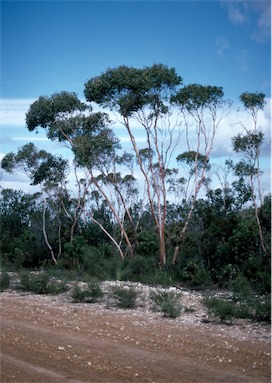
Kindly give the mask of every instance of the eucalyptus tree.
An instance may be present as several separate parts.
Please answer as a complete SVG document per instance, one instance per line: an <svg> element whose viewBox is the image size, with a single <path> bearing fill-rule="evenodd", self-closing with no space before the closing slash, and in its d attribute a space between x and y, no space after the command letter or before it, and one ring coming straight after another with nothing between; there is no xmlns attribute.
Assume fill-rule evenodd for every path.
<svg viewBox="0 0 272 383"><path fill-rule="evenodd" d="M65 174L67 170L67 161L58 156L54 156L50 153L48 153L44 150L38 150L33 143L29 143L18 149L17 155L11 152L6 155L2 160L1 166L6 172L11 173L22 171L30 178L32 185L40 185L42 193L50 193L50 190L56 189L56 185L63 182L65 178ZM43 202L44 203L43 214L43 231L44 239L49 250L53 261L56 265L57 262L53 248L50 243L47 233L46 226L46 221L47 199L44 194ZM61 243L61 239L59 236L59 247Z"/></svg>
<svg viewBox="0 0 272 383"><path fill-rule="evenodd" d="M172 105L170 100L182 82L182 78L176 74L175 69L159 64L140 69L131 67L123 66L107 70L99 76L90 79L86 82L84 93L87 100L93 102L115 113L116 120L126 128L139 167L144 180L144 188L153 218L158 232L160 248L160 265L166 264L165 237L165 229L167 198L167 190L166 186L167 170L174 151L180 139L179 124L173 122L174 118ZM138 144L136 134L134 130L135 123L142 128L146 141L144 149Z"/></svg>
<svg viewBox="0 0 272 383"><path fill-rule="evenodd" d="M233 148L236 153L241 153L245 157L233 166L235 173L242 181L246 183L249 189L254 208L256 221L258 228L260 243L262 250L267 254L262 228L259 217L259 208L263 202L263 196L260 179L262 172L260 166L260 158L262 146L264 143L265 138L260 126L258 118L260 111L264 109L265 103L265 94L261 92L251 93L245 92L240 95L240 99L245 109L251 118L251 123L243 123L240 119L239 124L243 128L243 132L232 138L232 142Z"/></svg>
<svg viewBox="0 0 272 383"><path fill-rule="evenodd" d="M74 157L74 163L76 170L80 169L84 171L85 179L77 179L78 195L75 200L75 209L80 212L87 210L86 199L89 193L93 190L97 190L108 205L120 229L121 234L124 238L130 253L133 255L133 248L117 210L115 204L115 200L107 189L108 184L106 181L114 170L117 156L117 152L120 148L119 141L114 134L110 126L110 121L106 113L98 112L92 112L92 107L89 105L80 101L75 93L63 92L53 94L49 97L42 96L31 105L26 117L27 128L32 131L42 128L46 129L48 139L56 140L68 146L72 150ZM96 221L92 213L92 209L88 209L87 213L91 220L98 224L102 230L106 233L116 246L122 258L125 256L121 247L100 222Z"/></svg>
<svg viewBox="0 0 272 383"><path fill-rule="evenodd" d="M222 87L212 86L205 86L197 84L191 84L182 88L176 95L172 97L172 101L179 107L181 114L182 122L185 127L186 141L187 150L176 157L178 162L187 166L187 177L182 183L186 185L185 190L185 200L190 201L190 207L181 229L175 250L172 263L175 263L180 249L180 241L187 229L188 225L193 213L197 198L202 187L209 181L207 175L210 169L210 157L214 143L215 136L218 129L223 120L228 113L232 104L231 101L224 99L224 93Z"/></svg>

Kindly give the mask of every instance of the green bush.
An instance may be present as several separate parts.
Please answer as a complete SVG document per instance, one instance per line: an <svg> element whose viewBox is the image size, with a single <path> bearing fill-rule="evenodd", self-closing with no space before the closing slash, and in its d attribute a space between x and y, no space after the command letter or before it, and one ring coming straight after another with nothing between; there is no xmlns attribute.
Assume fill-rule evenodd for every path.
<svg viewBox="0 0 272 383"><path fill-rule="evenodd" d="M265 321L270 322L271 320L271 295L267 295L260 299L258 298L256 298L253 305L252 304L253 308L254 319L260 321Z"/></svg>
<svg viewBox="0 0 272 383"><path fill-rule="evenodd" d="M136 291L131 288L129 289L124 288L120 287L115 287L112 289L114 296L115 300L118 307L126 309L130 309L135 308L137 295Z"/></svg>
<svg viewBox="0 0 272 383"><path fill-rule="evenodd" d="M36 294L50 294L54 295L62 293L68 290L67 285L62 281L52 280L49 273L41 272L37 274L33 274L26 271L19 273L20 282L19 289L23 291L27 291L32 292Z"/></svg>
<svg viewBox="0 0 272 383"><path fill-rule="evenodd" d="M45 273L33 274L29 272L24 271L20 273L19 274L20 282L19 289L23 291L28 291L33 292L36 294L45 294L46 292L46 287L50 279L49 275Z"/></svg>
<svg viewBox="0 0 272 383"><path fill-rule="evenodd" d="M89 282L87 286L87 288L80 288L77 284L74 288L71 295L73 302L77 303L82 302L95 303L98 299L103 297L104 294L102 290L97 282Z"/></svg>
<svg viewBox="0 0 272 383"><path fill-rule="evenodd" d="M8 273L7 272L3 272L1 273L0 282L0 292L2 292L7 289L9 288L10 284L10 278Z"/></svg>
<svg viewBox="0 0 272 383"><path fill-rule="evenodd" d="M234 302L232 301L227 300L219 298L204 298L203 301L204 305L208 308L209 312L210 313L220 318L220 320L224 321L225 320L229 320L237 316L237 308Z"/></svg>
<svg viewBox="0 0 272 383"><path fill-rule="evenodd" d="M152 293L151 298L160 309L163 313L165 317L166 316L172 318L176 318L180 316L182 307L180 303L180 294L177 294L173 292L158 292L153 294Z"/></svg>
<svg viewBox="0 0 272 383"><path fill-rule="evenodd" d="M67 291L68 291L69 287L67 285L64 281L54 280L50 280L47 285L44 293L46 294L55 295L61 294Z"/></svg>
<svg viewBox="0 0 272 383"><path fill-rule="evenodd" d="M215 315L217 317L222 321L236 319L234 318L250 319L260 321L270 321L271 315L271 306L270 297L267 296L261 299L260 297L249 298L249 299L242 301L237 301L236 299L232 299L228 300L220 298L204 298L203 302L206 306L211 314Z"/></svg>
<svg viewBox="0 0 272 383"><path fill-rule="evenodd" d="M150 278L154 274L154 270L156 266L153 256L147 257L140 256L136 256L132 258L127 257L122 263L119 262L116 269L116 273L117 279L121 280L132 281L140 281L144 282Z"/></svg>
<svg viewBox="0 0 272 383"><path fill-rule="evenodd" d="M245 299L249 298L252 293L252 290L251 285L247 278L242 274L240 273L234 280L229 283L229 285L230 289L234 292L235 298L238 300Z"/></svg>

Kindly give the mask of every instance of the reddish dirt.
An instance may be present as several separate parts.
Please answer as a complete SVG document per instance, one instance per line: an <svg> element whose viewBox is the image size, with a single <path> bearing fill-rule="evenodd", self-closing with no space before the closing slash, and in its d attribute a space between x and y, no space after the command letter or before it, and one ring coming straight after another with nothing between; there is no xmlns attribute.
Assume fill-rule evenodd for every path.
<svg viewBox="0 0 272 383"><path fill-rule="evenodd" d="M13 292L1 293L1 382L31 383L68 382L66 383L95 382L121 383L125 382L188 383L217 383L221 382L254 383L270 382L270 341L268 325L265 330L250 332L244 328L206 323L189 323L181 319L173 320L154 315L147 315L136 310L109 309L97 304L78 304L62 301L58 298L46 296L37 296Z"/></svg>

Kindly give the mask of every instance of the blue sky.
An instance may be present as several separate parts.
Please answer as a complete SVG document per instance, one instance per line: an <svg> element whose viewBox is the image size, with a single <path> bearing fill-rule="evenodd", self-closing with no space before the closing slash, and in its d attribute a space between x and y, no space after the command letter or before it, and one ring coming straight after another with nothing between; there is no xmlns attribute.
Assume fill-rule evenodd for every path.
<svg viewBox="0 0 272 383"><path fill-rule="evenodd" d="M59 147L45 140L42 135L30 134L25 127L24 116L30 104L41 95L49 95L62 90L73 91L83 98L84 83L87 79L98 75L109 67L124 65L138 67L149 66L155 63L161 63L175 68L182 77L185 84L194 83L222 86L226 97L238 102L239 95L245 91L262 91L268 96L268 105L262 119L265 131L270 129L271 67L270 57L271 49L270 1L227 1L1 1L1 144L0 151L1 157L9 151L17 151L18 147L32 140L39 146L57 152ZM2 180L6 186L19 185L20 178L25 182L22 174L13 178L4 174ZM224 134L220 139L227 146ZM265 164L267 172L269 167L267 157ZM216 152L220 152L219 145Z"/></svg>

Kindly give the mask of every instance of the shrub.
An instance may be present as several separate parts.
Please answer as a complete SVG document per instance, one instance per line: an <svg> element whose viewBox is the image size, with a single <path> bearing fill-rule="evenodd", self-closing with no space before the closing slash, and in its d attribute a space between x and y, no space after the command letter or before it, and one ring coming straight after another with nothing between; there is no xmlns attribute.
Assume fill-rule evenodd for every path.
<svg viewBox="0 0 272 383"><path fill-rule="evenodd" d="M234 302L230 300L229 301L224 299L218 298L213 298L215 297L211 298L204 298L203 301L204 304L208 309L210 313L220 318L222 321L231 319L237 315L237 309Z"/></svg>
<svg viewBox="0 0 272 383"><path fill-rule="evenodd" d="M81 289L77 284L74 288L71 296L73 300L73 302L77 303L82 302L94 303L100 298L104 295L102 290L97 282L89 282L86 289Z"/></svg>
<svg viewBox="0 0 272 383"><path fill-rule="evenodd" d="M229 284L232 291L234 292L236 299L245 299L249 298L252 293L252 290L250 282L248 280L243 274L239 274L234 280L229 283L231 284Z"/></svg>
<svg viewBox="0 0 272 383"><path fill-rule="evenodd" d="M83 302L85 299L87 295L86 296L87 291L86 290L82 290L78 285L76 285L73 290L71 296L73 300L74 304L75 303Z"/></svg>
<svg viewBox="0 0 272 383"><path fill-rule="evenodd" d="M10 284L10 278L8 273L7 272L3 272L1 273L0 282L0 292L2 292L7 289L9 288Z"/></svg>
<svg viewBox="0 0 272 383"><path fill-rule="evenodd" d="M49 273L42 272L37 274L32 274L27 272L23 272L19 274L20 282L19 289L24 291L28 291L32 292L36 294L50 294L54 295L59 294L68 290L67 285L62 281L52 280Z"/></svg>
<svg viewBox="0 0 272 383"><path fill-rule="evenodd" d="M67 285L64 281L54 280L50 280L45 289L44 295L45 294L57 295L65 292L69 289Z"/></svg>
<svg viewBox="0 0 272 383"><path fill-rule="evenodd" d="M268 296L265 296L261 299L256 299L253 306L254 312L253 310L254 318L255 319L259 321L266 321L270 322L271 320L271 295L266 295Z"/></svg>
<svg viewBox="0 0 272 383"><path fill-rule="evenodd" d="M177 294L173 292L158 292L153 294L152 293L151 298L160 309L163 313L165 317L166 316L172 318L176 318L180 316L182 307L179 301L180 301L180 294Z"/></svg>
<svg viewBox="0 0 272 383"><path fill-rule="evenodd" d="M19 274L20 282L19 289L23 291L29 291L33 292L37 294L45 294L47 284L49 281L49 275L45 273L36 274L32 274L28 272L24 271Z"/></svg>
<svg viewBox="0 0 272 383"><path fill-rule="evenodd" d="M136 305L136 301L137 295L136 291L131 288L129 289L124 288L120 287L114 287L112 290L118 307L126 309L131 309L135 307Z"/></svg>
<svg viewBox="0 0 272 383"><path fill-rule="evenodd" d="M218 317L221 321L230 320L235 318L250 319L260 321L270 321L271 315L271 306L270 297L267 296L262 299L260 297L250 298L248 300L244 301L237 302L236 299L232 300L228 300L220 298L204 298L203 301L210 313Z"/></svg>

